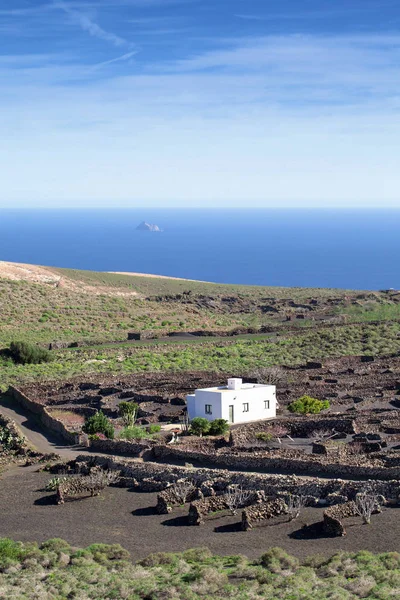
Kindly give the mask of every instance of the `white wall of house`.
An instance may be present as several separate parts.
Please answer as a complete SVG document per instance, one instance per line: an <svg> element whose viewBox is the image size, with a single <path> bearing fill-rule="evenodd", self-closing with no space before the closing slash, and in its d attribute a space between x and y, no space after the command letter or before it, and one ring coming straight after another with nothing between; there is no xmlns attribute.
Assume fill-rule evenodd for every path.
<svg viewBox="0 0 400 600"><path fill-rule="evenodd" d="M188 415L190 420L196 417L202 417L211 421L220 418L224 419L231 423L242 423L272 418L276 416L277 403L276 398L276 387L272 385L250 384L244 384L238 379L235 384L218 388L198 389L192 394L187 396Z"/></svg>

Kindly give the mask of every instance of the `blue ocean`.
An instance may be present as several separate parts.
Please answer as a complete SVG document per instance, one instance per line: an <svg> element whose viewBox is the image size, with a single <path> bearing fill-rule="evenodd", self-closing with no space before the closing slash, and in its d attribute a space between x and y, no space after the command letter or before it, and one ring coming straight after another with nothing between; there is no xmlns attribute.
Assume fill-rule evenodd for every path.
<svg viewBox="0 0 400 600"><path fill-rule="evenodd" d="M400 288L400 211L390 210L255 210L206 210L154 209L124 210L1 210L0 215L0 260L91 270L141 272L224 283L261 285L371 289ZM156 224L164 231L159 233L136 231L141 220Z"/></svg>

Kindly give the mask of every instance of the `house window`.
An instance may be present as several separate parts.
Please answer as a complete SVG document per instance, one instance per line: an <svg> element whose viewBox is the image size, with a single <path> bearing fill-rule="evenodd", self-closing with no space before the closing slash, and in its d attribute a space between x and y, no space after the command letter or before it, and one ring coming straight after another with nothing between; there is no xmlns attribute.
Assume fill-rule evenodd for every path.
<svg viewBox="0 0 400 600"><path fill-rule="evenodd" d="M205 413L208 414L212 414L212 405L205 405Z"/></svg>
<svg viewBox="0 0 400 600"><path fill-rule="evenodd" d="M268 400L264 401L264 403L265 409L269 410L270 408L270 402L271 401Z"/></svg>
<svg viewBox="0 0 400 600"><path fill-rule="evenodd" d="M249 412L249 403L243 403L243 412Z"/></svg>

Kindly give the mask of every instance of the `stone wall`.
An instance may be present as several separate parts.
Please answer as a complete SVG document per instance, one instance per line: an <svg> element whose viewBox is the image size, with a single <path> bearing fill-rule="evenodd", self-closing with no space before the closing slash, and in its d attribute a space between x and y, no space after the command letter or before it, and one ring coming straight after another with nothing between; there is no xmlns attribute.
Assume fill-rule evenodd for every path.
<svg viewBox="0 0 400 600"><path fill-rule="evenodd" d="M227 494L219 495L215 495L205 498L201 498L191 503L189 510L188 519L189 525L198 525L203 524L208 514L225 510L230 509L235 511L235 515L237 509L242 508L256 504L260 504L266 499L264 491L255 491L243 498L241 505L236 507L231 507L230 499Z"/></svg>
<svg viewBox="0 0 400 600"><path fill-rule="evenodd" d="M188 516L188 521L189 525L196 526L204 523L205 517L212 512L218 512L229 508L226 494L221 496L215 496L195 501L190 504Z"/></svg>
<svg viewBox="0 0 400 600"><path fill-rule="evenodd" d="M243 531L247 531L253 528L253 527L256 522L260 522L264 520L268 520L272 518L283 514L287 514L288 511L286 503L281 499L276 499L260 504L255 504L244 509L242 513L242 522L241 526Z"/></svg>
<svg viewBox="0 0 400 600"><path fill-rule="evenodd" d="M310 434L316 431L327 430L334 430L341 433L350 434L356 433L354 426L354 417L347 414L340 414L335 416L325 415L277 419L267 422L267 421L242 425L231 429L230 441L232 446L237 447L242 447L250 445L255 442L257 433L268 433L269 429L277 426L284 427L292 437L309 437Z"/></svg>
<svg viewBox="0 0 400 600"><path fill-rule="evenodd" d="M177 495L175 486L171 486L157 495L157 501L156 510L158 514L168 514L172 511L173 507L181 504L182 500ZM187 493L186 502L191 502L197 498L203 497L203 495L200 488L194 487Z"/></svg>
<svg viewBox="0 0 400 600"><path fill-rule="evenodd" d="M212 485L217 494L224 494L229 486L237 485L247 490L261 490L269 497L275 497L279 494L294 494L311 497L327 501L333 497L353 500L359 492L365 492L375 495L381 495L387 499L398 501L400 494L400 481L396 479L391 481L375 480L364 481L354 480L309 478L292 475L275 475L212 469L206 468L193 468L148 462L136 462L132 460L115 457L87 456L79 456L74 463L74 470L79 473L87 470L88 466L98 465L105 469L121 471L121 481L139 491L147 492L162 491L181 479L188 479L197 487Z"/></svg>
<svg viewBox="0 0 400 600"><path fill-rule="evenodd" d="M135 457L140 456L145 452L151 449L151 443L142 443L123 440L115 440L89 439L89 445L91 449L103 453L110 453L116 455L122 455L130 457Z"/></svg>
<svg viewBox="0 0 400 600"><path fill-rule="evenodd" d="M354 500L343 504L334 505L330 507L324 512L323 529L326 534L332 536L346 536L346 531L342 522L346 518L356 516L359 514Z"/></svg>
<svg viewBox="0 0 400 600"><path fill-rule="evenodd" d="M49 430L58 434L64 439L66 443L72 445L79 444L80 440L80 435L67 429L65 425L59 420L52 416L49 410L44 406L35 402L30 399L18 389L12 386L10 386L7 392L13 399L16 402L26 410L36 415L43 425Z"/></svg>
<svg viewBox="0 0 400 600"><path fill-rule="evenodd" d="M214 454L205 454L188 450L182 450L177 447L156 445L153 450L155 458L171 462L177 460L196 463L219 469L230 469L244 471L251 471L287 473L294 473L318 477L322 476L336 478L359 478L383 480L400 479L400 466L385 467L383 461L376 460L374 464L369 458L367 463L363 457L355 457L351 465L341 462L329 462L330 457L321 455L306 455L302 458L296 458L283 455L279 451L259 454L223 452Z"/></svg>

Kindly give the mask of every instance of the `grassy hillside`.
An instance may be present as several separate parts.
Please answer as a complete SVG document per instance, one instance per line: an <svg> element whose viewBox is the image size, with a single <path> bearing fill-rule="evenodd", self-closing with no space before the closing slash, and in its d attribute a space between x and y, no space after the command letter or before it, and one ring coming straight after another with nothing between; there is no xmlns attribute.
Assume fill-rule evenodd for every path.
<svg viewBox="0 0 400 600"><path fill-rule="evenodd" d="M397 294L360 292L340 290L233 286L160 278L32 267L33 276L39 280L0 278L0 306L1 312L0 347L6 348L11 341L20 340L46 345L51 342L97 343L97 346L52 351L53 362L36 365L15 365L4 352L0 357L2 372L1 386L37 378L60 378L89 373L122 373L170 370L204 370L245 373L257 367L275 364L295 365L310 359L351 354L387 354L400 352L400 303ZM150 330L160 335L183 331L229 331L238 327L258 329L266 324L276 332L269 337L192 339L186 342L171 339L166 342L126 343L128 332Z"/></svg>
<svg viewBox="0 0 400 600"><path fill-rule="evenodd" d="M0 278L0 303L1 313L0 344L6 344L19 337L34 342L97 340L126 340L127 331L155 330L160 332L205 329L227 330L240 326L257 328L277 321L268 313L263 313L262 307L272 298L280 299L287 298L300 302L307 298L327 299L344 297L347 292L335 290L294 289L222 285L179 280L46 268L48 272L62 278L57 284ZM237 299L237 306L229 304L224 298Z"/></svg>
<svg viewBox="0 0 400 600"><path fill-rule="evenodd" d="M278 548L273 548L264 553L259 560L251 561L243 556L214 557L206 548L189 550L180 554L156 553L136 564L132 564L128 553L117 545L94 544L85 549L74 549L61 539L51 540L40 545L16 543L3 538L0 542L0 596L6 598L17 598L21 600L33 598L54 599L74 598L79 600L102 599L153 600L196 600L201 598L249 600L264 599L298 600L316 598L323 600L355 600L360 598L386 600L398 598L400 577L400 556L397 552L375 555L367 552L338 554L330 558L312 557L302 562Z"/></svg>

